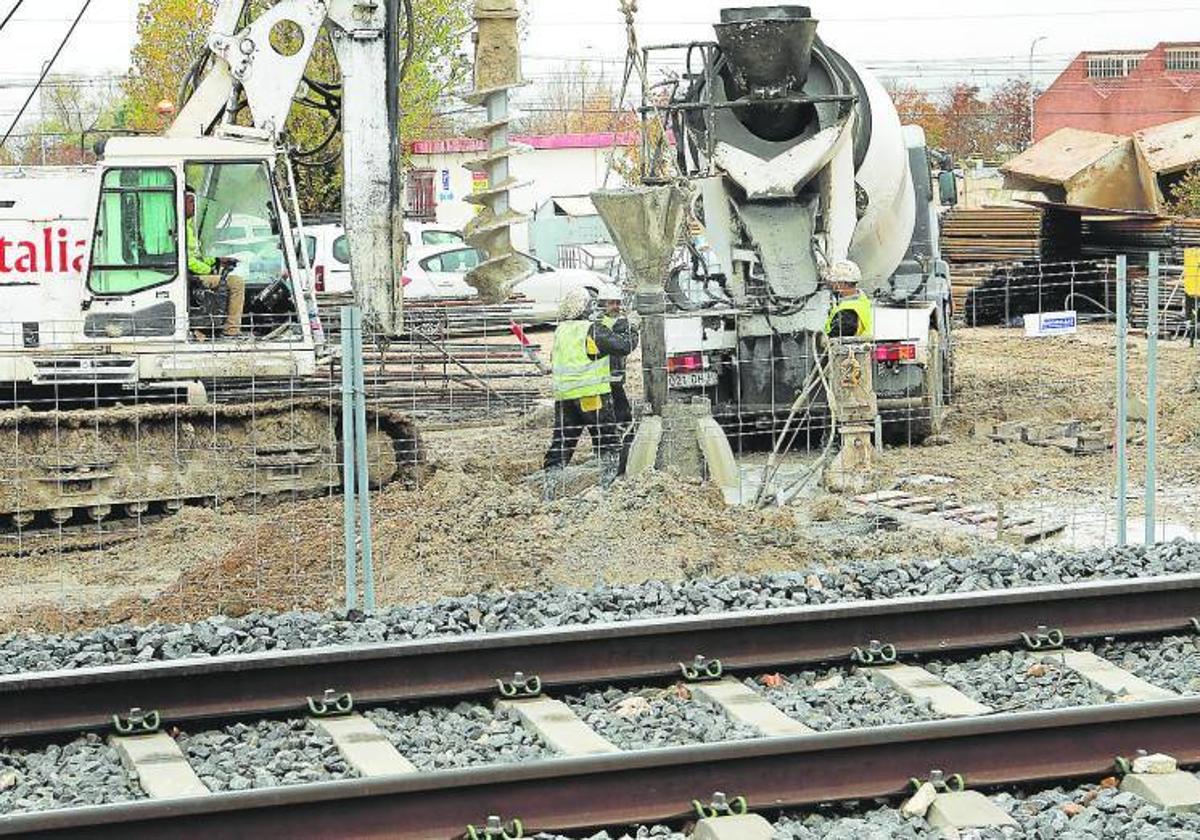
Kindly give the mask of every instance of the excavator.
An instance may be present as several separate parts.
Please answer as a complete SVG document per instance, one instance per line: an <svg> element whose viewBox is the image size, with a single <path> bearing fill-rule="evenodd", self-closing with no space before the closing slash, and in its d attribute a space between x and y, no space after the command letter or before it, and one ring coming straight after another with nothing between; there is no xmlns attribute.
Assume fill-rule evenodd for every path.
<svg viewBox="0 0 1200 840"><path fill-rule="evenodd" d="M294 100L306 92L305 71L318 37L328 32L341 73L340 107L344 163L343 209L357 302L372 333L392 337L401 329L403 246L399 120L400 1L394 0L280 0L255 16L247 0L220 0L203 54L189 73L190 94L161 136L112 137L94 167L6 168L0 178L0 399L5 451L0 490L0 523L17 529L176 509L193 500L320 495L340 486L340 407L319 396L253 400L255 382L302 382L317 372L323 342L306 254L292 245L303 232L284 129ZM369 412L370 474L375 487L403 477L422 460L419 435L409 418L385 408ZM230 270L246 284L240 337L226 337L221 328L230 300ZM200 287L188 266L191 247L219 260L223 278L215 290Z"/></svg>

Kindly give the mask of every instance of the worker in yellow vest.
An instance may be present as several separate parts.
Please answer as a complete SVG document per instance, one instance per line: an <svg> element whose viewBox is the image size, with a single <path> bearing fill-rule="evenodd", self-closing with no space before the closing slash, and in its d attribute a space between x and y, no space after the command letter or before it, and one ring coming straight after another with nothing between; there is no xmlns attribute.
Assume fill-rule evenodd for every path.
<svg viewBox="0 0 1200 840"><path fill-rule="evenodd" d="M869 297L860 290L861 272L857 264L849 260L839 260L826 271L826 278L838 300L831 310L826 323L826 333L832 337L869 339L873 338L873 304Z"/></svg>
<svg viewBox="0 0 1200 840"><path fill-rule="evenodd" d="M567 292L560 303L559 316L560 322L555 332L551 360L555 406L555 421L552 440L544 460L544 499L551 502L559 492L565 467L570 463L581 434L587 430L601 466L601 486L608 487L616 479L619 468L619 447L611 397L612 379L610 356L626 356L633 350L628 336L619 336L601 322L592 322L587 316L591 301L586 291L574 289Z"/></svg>

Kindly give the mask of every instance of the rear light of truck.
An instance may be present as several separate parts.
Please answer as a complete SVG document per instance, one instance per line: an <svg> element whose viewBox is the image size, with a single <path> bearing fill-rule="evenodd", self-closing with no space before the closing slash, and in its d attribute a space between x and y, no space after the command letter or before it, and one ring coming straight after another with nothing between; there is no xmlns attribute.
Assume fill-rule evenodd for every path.
<svg viewBox="0 0 1200 840"><path fill-rule="evenodd" d="M701 371L703 368L703 354L698 352L668 356L667 363L667 369L668 373L685 373Z"/></svg>
<svg viewBox="0 0 1200 840"><path fill-rule="evenodd" d="M915 344L899 343L877 344L874 350L874 359L878 362L895 362L916 360L916 348Z"/></svg>
<svg viewBox="0 0 1200 840"><path fill-rule="evenodd" d="M325 268L322 264L315 267L315 290L318 292L325 292Z"/></svg>
<svg viewBox="0 0 1200 840"><path fill-rule="evenodd" d="M402 288L405 288L412 283L412 278L407 276L402 276L401 283L402 281Z"/></svg>

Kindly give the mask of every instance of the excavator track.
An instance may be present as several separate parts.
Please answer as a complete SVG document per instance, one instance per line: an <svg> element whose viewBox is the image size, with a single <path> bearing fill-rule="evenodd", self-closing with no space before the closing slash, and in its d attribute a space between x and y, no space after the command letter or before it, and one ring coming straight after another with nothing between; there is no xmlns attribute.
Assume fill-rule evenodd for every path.
<svg viewBox="0 0 1200 840"><path fill-rule="evenodd" d="M301 499L339 491L342 485L341 404L320 397L198 406L153 404L107 408L43 412L20 408L0 413L0 533L61 527L68 524L173 512L190 503L221 503L243 499ZM423 445L414 423L400 411L368 408L368 451L370 484L377 489L398 481L415 481L425 462Z"/></svg>

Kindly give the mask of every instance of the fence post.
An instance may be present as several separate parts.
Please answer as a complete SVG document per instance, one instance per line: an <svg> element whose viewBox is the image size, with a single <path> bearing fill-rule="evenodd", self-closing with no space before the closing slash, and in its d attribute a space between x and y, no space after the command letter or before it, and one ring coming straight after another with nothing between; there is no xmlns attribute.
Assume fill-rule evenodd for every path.
<svg viewBox="0 0 1200 840"><path fill-rule="evenodd" d="M361 311L356 307L354 311L354 323L357 339L354 343L354 439L356 450L355 464L357 476L359 512L359 529L361 536L361 557L363 580L364 609L371 613L376 609L372 541L372 526L370 504L369 463L367 440L366 398L363 349L364 337Z"/></svg>
<svg viewBox="0 0 1200 840"><path fill-rule="evenodd" d="M340 313L341 320L342 416L342 447L345 601L346 611L354 609L357 605L357 554L355 484L355 439L354 384L355 345L361 338L355 332L355 317L357 309L351 306L342 306Z"/></svg>
<svg viewBox="0 0 1200 840"><path fill-rule="evenodd" d="M1147 346L1146 451L1144 516L1145 520L1144 544L1148 547L1155 543L1156 496L1157 379L1157 348L1159 328L1159 298L1160 252L1151 252L1149 256Z"/></svg>
<svg viewBox="0 0 1200 840"><path fill-rule="evenodd" d="M1116 396L1117 418L1116 449L1117 473L1116 504L1116 516L1117 546L1124 547L1127 542L1126 496L1127 490L1126 440L1127 436L1127 349L1126 345L1127 325L1126 291L1127 287L1127 256L1121 255L1117 257L1116 304L1117 391Z"/></svg>

